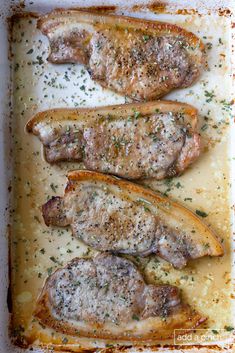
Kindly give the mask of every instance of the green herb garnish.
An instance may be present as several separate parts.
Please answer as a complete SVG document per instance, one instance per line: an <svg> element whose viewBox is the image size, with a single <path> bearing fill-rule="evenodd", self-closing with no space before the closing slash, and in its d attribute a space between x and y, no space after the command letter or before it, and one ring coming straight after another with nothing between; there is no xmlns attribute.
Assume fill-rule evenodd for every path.
<svg viewBox="0 0 235 353"><path fill-rule="evenodd" d="M199 216L204 218L208 216L209 215L205 212L200 210L196 210L196 214L199 215Z"/></svg>

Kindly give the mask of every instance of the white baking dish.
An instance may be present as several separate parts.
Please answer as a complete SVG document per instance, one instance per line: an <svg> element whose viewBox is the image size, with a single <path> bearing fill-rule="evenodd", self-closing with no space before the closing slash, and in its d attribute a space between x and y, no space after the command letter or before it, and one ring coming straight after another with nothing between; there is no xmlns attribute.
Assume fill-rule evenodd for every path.
<svg viewBox="0 0 235 353"><path fill-rule="evenodd" d="M1 100L0 109L1 113L0 126L0 134L1 148L0 161L1 165L0 172L1 179L0 192L1 197L0 210L1 233L0 242L0 274L1 292L0 299L1 311L0 334L0 352L3 353L22 351L10 343L8 332L9 316L7 306L8 270L8 250L7 225L9 222L9 209L10 195L14 199L14 195L9 194L8 188L12 179L12 151L11 134L9 130L9 125L10 119L17 119L16 114L11 115L11 107L9 103L13 94L14 85L10 78L10 67L11 63L8 42L8 28L6 19L14 13L24 11L44 13L56 7L91 6L109 5L122 6L123 10L125 14L131 13L135 16L140 16L148 18L156 18L174 20L171 16L162 14L157 15L150 12L158 7L146 8L136 6L134 14L131 6L149 4L149 1L128 1L129 9L124 7L127 5L123 0L111 0L107 1L89 0L84 1L80 0L62 1L44 0L26 1L23 5L21 1L13 1L1 0L0 5L1 16L0 21L1 59L0 102ZM193 4L186 1L167 1L168 6L164 10L174 13L179 9L183 9L188 8L188 13L193 13L192 8L200 14L206 14L210 13L212 17L218 12L227 18L228 24L227 29L231 42L226 44L226 52L228 55L232 53L232 33L234 29L228 30L233 21L233 12L224 11L224 8L228 8L232 11L234 7L233 1L194 1ZM101 105L117 103L125 103L122 97L98 90L95 100L93 96L86 100L86 105ZM59 99L62 93L58 90L58 96L56 96L54 101L45 98L37 107L28 111L28 118L32 112L56 106L62 106L66 103ZM211 352L223 349L234 351L235 347L231 347L228 341L218 342L218 346L205 347L201 346L200 351ZM235 189L235 170L233 158L235 155L235 138L231 138L231 153L229 162L232 176L233 192ZM190 103L194 103L188 94L191 88L177 93L172 93L169 97L173 99L179 99ZM232 68L230 68L230 76L227 74L225 82L229 85L223 88L228 90L228 96L231 96L233 91L229 84L232 84ZM179 350L190 351L195 351L200 348L197 346L181 346ZM35 95L39 94L36 87L35 91L25 92L23 99L29 99L29 94ZM168 347L153 347L153 350L169 351ZM231 124L230 131L230 135L234 136L235 130L233 124ZM68 99L66 104L72 107L75 103ZM138 350L133 348L126 348L126 351L132 352ZM176 189L175 197L182 201L179 194ZM229 192L231 196L231 205L233 205L232 188ZM223 85L222 79L215 83ZM158 185L164 191L165 185ZM64 70L64 68L55 68L53 70ZM32 137L27 137L30 141L34 141ZM200 109L200 101L196 105ZM70 94L74 90L70 87ZM13 109L16 102L13 100ZM58 195L63 189L57 191ZM235 314L233 326L235 327ZM31 79L27 76L24 80ZM183 194L185 190L179 190ZM199 182L203 182L202 178ZM146 351L151 350L146 348ZM176 345L175 349L178 350Z"/></svg>

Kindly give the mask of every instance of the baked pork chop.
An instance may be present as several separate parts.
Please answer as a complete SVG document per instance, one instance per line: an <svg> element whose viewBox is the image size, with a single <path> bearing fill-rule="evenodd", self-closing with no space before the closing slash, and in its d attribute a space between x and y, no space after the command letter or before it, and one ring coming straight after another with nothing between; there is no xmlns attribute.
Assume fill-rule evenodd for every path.
<svg viewBox="0 0 235 353"><path fill-rule="evenodd" d="M101 14L76 10L60 10L41 17L38 22L38 27L49 39L51 52L48 59L50 62L58 64L65 63L80 63L86 66L92 78L104 87L108 88L137 100L153 100L161 97L176 88L190 86L199 76L204 63L204 46L200 39L192 33L172 24L155 21L151 21L129 17Z"/></svg>
<svg viewBox="0 0 235 353"><path fill-rule="evenodd" d="M187 305L182 304L177 287L169 285L147 285L142 276L133 263L123 258L106 254L101 254L92 259L75 258L65 267L56 271L48 278L37 303L35 314L41 323L63 333L72 335L108 339L152 341L158 339L164 339L172 337L175 329L192 329L206 320Z"/></svg>
<svg viewBox="0 0 235 353"><path fill-rule="evenodd" d="M223 255L222 247L212 232L200 219L187 209L172 201L141 186L126 181L102 174L86 171L75 171L68 174L69 181L66 188L64 197L54 197L41 207L46 225L60 226L61 227L70 225L74 236L81 240L89 246L101 251L144 256L155 254L168 261L176 268L183 268L190 259L196 259L207 255L214 256Z"/></svg>
<svg viewBox="0 0 235 353"><path fill-rule="evenodd" d="M63 160L83 162L87 169L112 174L129 179L153 178L160 179L174 176L183 172L200 155L200 137L197 131L197 124L198 118L196 109L189 105L176 102L162 101L148 103L123 105L88 109L58 109L50 110L39 113L27 123L27 129L39 137L44 146L45 158L50 163L56 163Z"/></svg>

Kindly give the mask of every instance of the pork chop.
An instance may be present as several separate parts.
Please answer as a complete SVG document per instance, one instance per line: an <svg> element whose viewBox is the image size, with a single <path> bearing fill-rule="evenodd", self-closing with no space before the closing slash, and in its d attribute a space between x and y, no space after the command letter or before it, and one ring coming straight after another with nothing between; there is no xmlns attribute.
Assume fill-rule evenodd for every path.
<svg viewBox="0 0 235 353"><path fill-rule="evenodd" d="M101 254L92 259L73 259L66 267L59 269L48 278L37 303L35 314L41 323L64 333L81 336L113 339L146 340L163 339L172 336L175 328L192 329L206 320L187 305L182 304L177 287L169 285L147 285L142 276L133 263L123 258L106 254Z"/></svg>
<svg viewBox="0 0 235 353"><path fill-rule="evenodd" d="M109 15L72 10L66 11L61 10L53 12L40 18L38 22L38 28L49 38L51 51L48 60L53 63L59 64L64 63L80 63L85 64L92 78L104 87L108 88L137 100L151 100L159 98L176 88L190 86L199 76L204 63L204 45L194 34L172 24L121 16Z"/></svg>
<svg viewBox="0 0 235 353"><path fill-rule="evenodd" d="M130 179L136 179L151 178L160 179L172 177L181 173L198 158L200 151L200 137L197 131L197 110L187 104L165 101L142 104L135 104L87 109L62 109L45 111L36 115L27 125L28 130L39 136L44 146L45 158L50 163L57 163L61 161L74 161L83 162L87 169L111 174Z"/></svg>
<svg viewBox="0 0 235 353"><path fill-rule="evenodd" d="M88 245L100 251L144 256L155 254L166 260L178 268L184 267L190 259L194 259L209 255L216 256L224 254L220 244L206 225L188 210L166 198L129 182L116 179L112 177L92 172L79 171L69 172L69 180L64 197L54 197L44 204L42 208L45 224L61 227L70 225L73 235Z"/></svg>

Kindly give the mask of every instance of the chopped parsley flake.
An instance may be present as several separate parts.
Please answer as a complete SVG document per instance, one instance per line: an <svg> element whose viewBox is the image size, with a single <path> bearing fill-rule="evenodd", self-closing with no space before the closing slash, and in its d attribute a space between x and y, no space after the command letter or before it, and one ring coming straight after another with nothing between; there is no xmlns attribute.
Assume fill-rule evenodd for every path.
<svg viewBox="0 0 235 353"><path fill-rule="evenodd" d="M213 47L212 43L208 42L207 44L206 42L206 46L208 50L212 49L212 45Z"/></svg>
<svg viewBox="0 0 235 353"><path fill-rule="evenodd" d="M208 128L208 124L204 124L201 128L202 131L204 131Z"/></svg>
<svg viewBox="0 0 235 353"><path fill-rule="evenodd" d="M133 314L132 317L133 320L139 321L140 320L138 316L135 314Z"/></svg>
<svg viewBox="0 0 235 353"><path fill-rule="evenodd" d="M34 50L32 48L25 54L32 54Z"/></svg>
<svg viewBox="0 0 235 353"><path fill-rule="evenodd" d="M50 266L47 270L48 275L50 276L52 274L53 268L51 267Z"/></svg>
<svg viewBox="0 0 235 353"><path fill-rule="evenodd" d="M148 35L143 35L143 39L145 43L146 42L150 39L150 36Z"/></svg>
<svg viewBox="0 0 235 353"><path fill-rule="evenodd" d="M51 183L50 186L54 193L55 192L56 194L56 189L59 187L53 183Z"/></svg>
<svg viewBox="0 0 235 353"><path fill-rule="evenodd" d="M234 329L234 327L230 326L224 326L224 329L229 332L233 331Z"/></svg>
<svg viewBox="0 0 235 353"><path fill-rule="evenodd" d="M134 114L134 116L136 119L140 117L140 112L136 111Z"/></svg>
<svg viewBox="0 0 235 353"><path fill-rule="evenodd" d="M198 214L199 216L204 218L208 216L209 215L205 212L197 209L196 212L197 216Z"/></svg>
<svg viewBox="0 0 235 353"><path fill-rule="evenodd" d="M204 94L207 99L206 100L207 103L210 103L213 99L215 97L214 90L213 90L210 92L206 90L205 90Z"/></svg>

